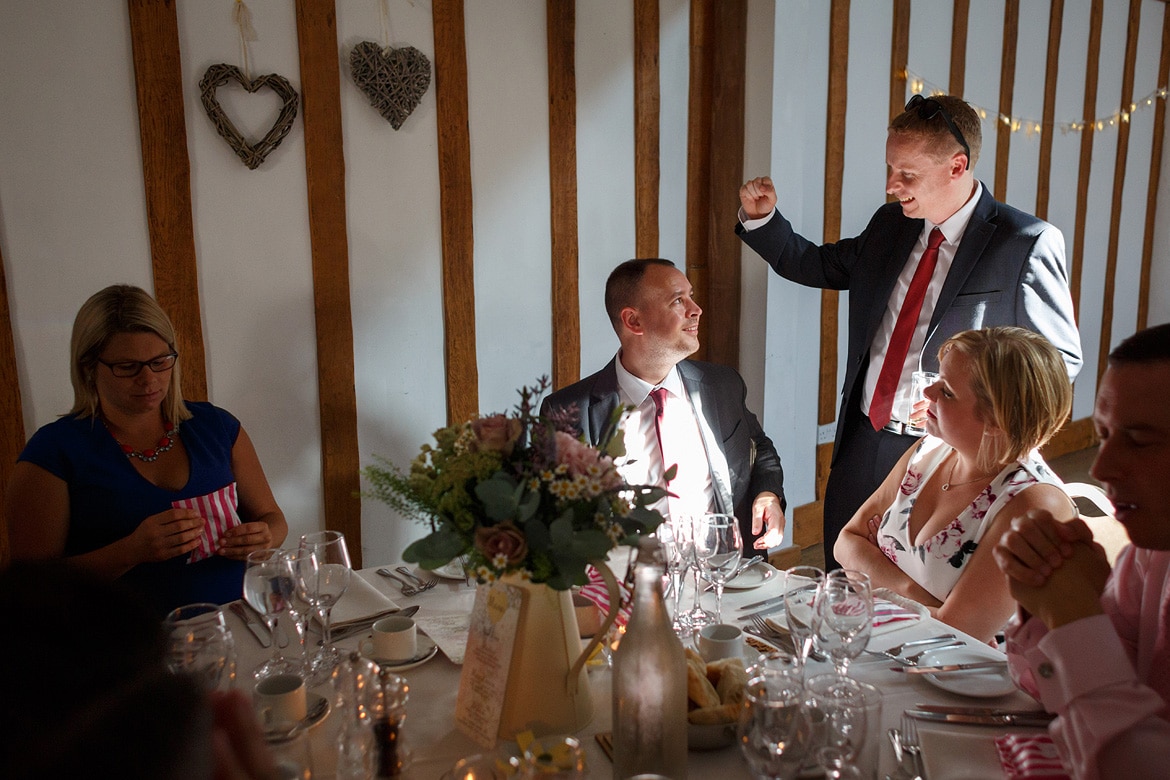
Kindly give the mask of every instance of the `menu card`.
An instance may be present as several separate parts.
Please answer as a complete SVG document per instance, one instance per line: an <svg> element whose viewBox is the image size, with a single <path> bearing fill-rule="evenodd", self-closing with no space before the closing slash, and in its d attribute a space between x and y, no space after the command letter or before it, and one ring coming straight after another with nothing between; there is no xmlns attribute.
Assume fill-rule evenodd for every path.
<svg viewBox="0 0 1170 780"><path fill-rule="evenodd" d="M500 724L512 655L521 608L526 594L520 588L496 582L489 588L478 588L472 613L456 705L455 720L457 727L467 736L484 747L494 748Z"/></svg>

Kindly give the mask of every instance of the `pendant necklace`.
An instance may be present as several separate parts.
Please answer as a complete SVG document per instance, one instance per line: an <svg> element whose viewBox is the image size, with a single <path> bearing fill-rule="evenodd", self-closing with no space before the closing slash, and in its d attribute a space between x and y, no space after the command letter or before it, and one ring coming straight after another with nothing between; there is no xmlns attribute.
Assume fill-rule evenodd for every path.
<svg viewBox="0 0 1170 780"><path fill-rule="evenodd" d="M153 448L149 448L142 450L136 450L114 438L123 452L129 458L136 458L143 462L150 463L156 461L160 455L171 450L178 439L178 430L175 424L168 420L164 424L164 434Z"/></svg>
<svg viewBox="0 0 1170 780"><path fill-rule="evenodd" d="M948 475L948 480L941 485L941 490L945 492L954 487L959 487L973 484L982 480L988 479L990 475L983 475L968 481L956 483L949 481L953 478L957 457L952 463Z"/></svg>

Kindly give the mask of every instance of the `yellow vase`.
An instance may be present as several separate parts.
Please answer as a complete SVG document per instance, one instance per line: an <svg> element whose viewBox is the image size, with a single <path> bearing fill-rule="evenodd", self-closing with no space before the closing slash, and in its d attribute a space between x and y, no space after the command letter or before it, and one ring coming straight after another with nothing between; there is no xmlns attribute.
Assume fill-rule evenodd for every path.
<svg viewBox="0 0 1170 780"><path fill-rule="evenodd" d="M605 578L610 596L610 610L597 635L582 649L571 591L558 591L542 584L534 584L515 576L502 578L502 582L521 589L523 596L510 665L499 730L500 739L512 740L519 733L529 729L538 735L575 732L587 725L593 716L593 704L584 663L603 638L617 614L620 598L613 575L604 563L596 561L595 565Z"/></svg>

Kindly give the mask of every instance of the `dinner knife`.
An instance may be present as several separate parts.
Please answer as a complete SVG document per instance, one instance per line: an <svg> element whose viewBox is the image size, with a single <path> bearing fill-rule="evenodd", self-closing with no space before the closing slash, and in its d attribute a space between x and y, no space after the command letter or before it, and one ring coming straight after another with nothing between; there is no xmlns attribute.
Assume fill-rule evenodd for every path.
<svg viewBox="0 0 1170 780"><path fill-rule="evenodd" d="M260 624L258 620L245 604L239 600L229 605L230 609L243 621L246 626L260 643L262 647L269 648L272 644L272 640L270 635L266 628Z"/></svg>
<svg viewBox="0 0 1170 780"><path fill-rule="evenodd" d="M742 611L748 610L752 610L757 608L775 605L783 605L784 600L784 596L783 595L740 606L738 609Z"/></svg>
<svg viewBox="0 0 1170 780"><path fill-rule="evenodd" d="M990 660L991 661L948 664L924 666L910 666L890 667L890 670L910 674L929 674L957 672L975 670L985 670L995 668L1006 669L1006 661Z"/></svg>
<svg viewBox="0 0 1170 780"><path fill-rule="evenodd" d="M405 608L385 611L372 616L368 619L346 625L331 631L331 639L335 641L360 633L369 631L373 623L385 617L392 616L412 617L418 610L420 605L412 605Z"/></svg>
<svg viewBox="0 0 1170 780"><path fill-rule="evenodd" d="M1056 716L1043 710L964 705L943 705L923 703L917 703L911 708L916 710L934 713L947 714L986 715L1021 715L1029 717L1046 717L1053 720Z"/></svg>
<svg viewBox="0 0 1170 780"><path fill-rule="evenodd" d="M1053 717L1050 713L1036 711L1004 712L1000 714L977 714L933 712L925 710L909 709L904 713L914 719L933 722L973 725L998 726L1047 727Z"/></svg>

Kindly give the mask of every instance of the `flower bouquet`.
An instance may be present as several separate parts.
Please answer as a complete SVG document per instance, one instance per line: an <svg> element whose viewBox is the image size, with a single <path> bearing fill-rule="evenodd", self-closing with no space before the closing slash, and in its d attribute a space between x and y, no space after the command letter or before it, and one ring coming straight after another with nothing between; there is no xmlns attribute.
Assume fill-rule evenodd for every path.
<svg viewBox="0 0 1170 780"><path fill-rule="evenodd" d="M591 561L603 561L610 550L653 531L664 519L649 507L666 495L662 487L626 485L613 461L626 453L618 423L625 409L618 405L597 448L567 432L571 427L535 414L535 403L550 385L546 376L535 385L519 389L520 401L513 414L493 414L437 430L434 444L424 444L406 473L382 457L362 471L371 488L367 492L403 515L429 523L431 533L406 547L402 559L432 570L464 555L468 570L484 583L511 574L561 590L588 583L586 568Z"/></svg>

